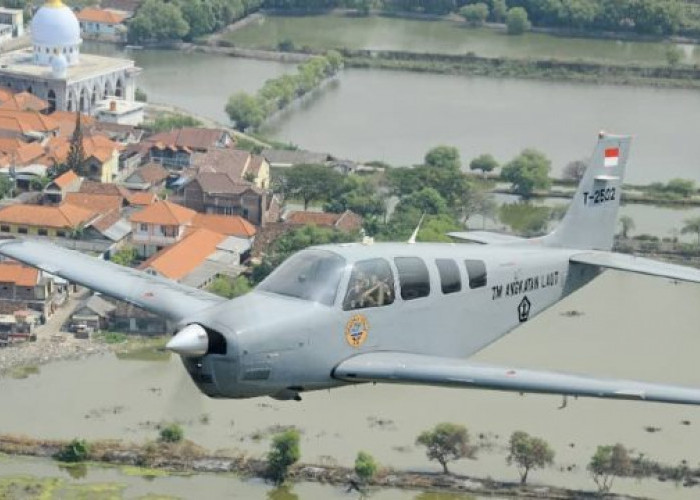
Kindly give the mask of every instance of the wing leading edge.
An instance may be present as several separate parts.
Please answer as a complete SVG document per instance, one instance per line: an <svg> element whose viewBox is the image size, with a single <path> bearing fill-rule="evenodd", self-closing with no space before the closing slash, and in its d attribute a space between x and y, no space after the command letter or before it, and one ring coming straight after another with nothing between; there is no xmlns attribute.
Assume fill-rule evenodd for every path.
<svg viewBox="0 0 700 500"><path fill-rule="evenodd" d="M172 320L177 321L200 310L217 304L226 300L216 295L180 284L170 280L116 264L47 243L19 239L0 241L0 253L9 257L102 293L111 296Z"/></svg>
<svg viewBox="0 0 700 500"><path fill-rule="evenodd" d="M520 369L473 363L464 360L397 352L374 352L354 356L342 362L334 369L333 377L348 382L382 382L406 384L417 384L486 389L527 393L538 393L684 404L700 405L700 389L616 379L608 379L552 372Z"/></svg>

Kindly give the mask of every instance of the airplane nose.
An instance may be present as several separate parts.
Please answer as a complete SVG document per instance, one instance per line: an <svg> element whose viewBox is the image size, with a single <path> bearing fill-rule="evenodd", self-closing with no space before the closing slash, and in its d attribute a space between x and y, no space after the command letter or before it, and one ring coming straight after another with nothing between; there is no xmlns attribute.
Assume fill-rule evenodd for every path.
<svg viewBox="0 0 700 500"><path fill-rule="evenodd" d="M171 351L186 357L197 357L205 355L208 352L209 340L206 330L201 326L197 324L190 324L182 329L166 344L165 348Z"/></svg>

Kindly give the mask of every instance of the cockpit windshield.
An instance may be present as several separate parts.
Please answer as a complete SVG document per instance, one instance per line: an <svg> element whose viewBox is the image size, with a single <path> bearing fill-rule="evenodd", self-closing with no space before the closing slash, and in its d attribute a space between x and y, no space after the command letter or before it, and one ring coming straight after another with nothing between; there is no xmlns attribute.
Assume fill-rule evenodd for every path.
<svg viewBox="0 0 700 500"><path fill-rule="evenodd" d="M284 262L267 278L256 289L268 292L316 302L329 306L333 305L346 263L345 259L330 251L311 249L297 253Z"/></svg>

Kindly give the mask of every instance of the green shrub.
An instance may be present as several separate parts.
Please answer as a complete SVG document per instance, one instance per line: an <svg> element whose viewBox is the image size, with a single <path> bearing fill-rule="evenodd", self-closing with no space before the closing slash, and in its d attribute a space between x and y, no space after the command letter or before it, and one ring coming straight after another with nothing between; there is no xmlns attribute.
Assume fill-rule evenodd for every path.
<svg viewBox="0 0 700 500"><path fill-rule="evenodd" d="M368 452L360 451L357 455L354 468L357 475L362 481L367 482L371 480L376 474L378 469L378 465L374 458Z"/></svg>
<svg viewBox="0 0 700 500"><path fill-rule="evenodd" d="M55 458L60 461L65 462L80 462L85 461L89 457L90 449L89 443L85 440L79 439L74 439L55 454Z"/></svg>
<svg viewBox="0 0 700 500"><path fill-rule="evenodd" d="M277 484L282 484L288 475L289 467L299 460L300 456L300 451L299 444L300 436L298 430L294 429L290 429L274 436L267 458L268 463L267 472L268 477Z"/></svg>
<svg viewBox="0 0 700 500"><path fill-rule="evenodd" d="M180 425L176 423L171 423L161 428L159 436L161 442L165 442L172 443L180 442L184 437L184 431Z"/></svg>

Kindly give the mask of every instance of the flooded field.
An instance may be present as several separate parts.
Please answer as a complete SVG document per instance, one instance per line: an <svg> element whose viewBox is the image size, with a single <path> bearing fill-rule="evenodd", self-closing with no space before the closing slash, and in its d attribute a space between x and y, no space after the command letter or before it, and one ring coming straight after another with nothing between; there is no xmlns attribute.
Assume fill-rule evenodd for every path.
<svg viewBox="0 0 700 500"><path fill-rule="evenodd" d="M22 380L0 379L0 395L5 403L0 414L0 428L3 432L51 438L116 438L139 441L156 438L156 423L175 420L183 423L187 437L208 448L241 450L258 457L268 450L270 430L279 425L295 425L302 430L302 462L327 462L351 465L359 449L372 453L382 464L414 470L439 471L439 465L429 462L413 442L421 431L443 421L466 424L474 438L483 433L495 446L476 460L456 463L452 468L461 473L514 481L517 472L506 464L504 446L511 432L520 429L546 438L557 452L555 468L533 473L531 480L571 487L594 488L585 466L597 445L620 442L650 457L675 465L685 458L691 465L700 462L700 408L580 399L559 411L560 397L404 386L366 385L306 394L302 403L258 399L237 401L208 399L198 393L175 357L162 361L147 361L100 356L74 362L61 362L41 367L40 373ZM481 361L700 386L696 360L700 347L700 287L650 278L609 272L597 281L476 356ZM675 485L653 481L620 481L614 490L661 498L697 498L700 489L677 489ZM584 313L574 318L561 315L570 309ZM645 427L658 427L660 431L649 433Z"/></svg>

